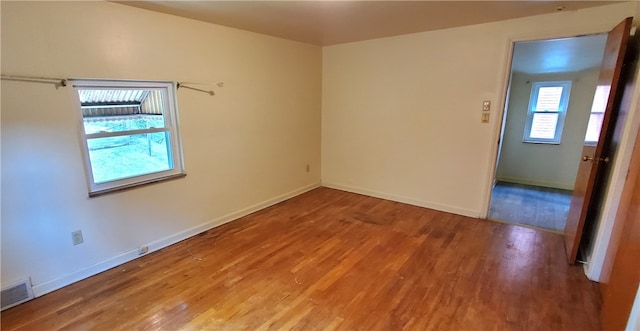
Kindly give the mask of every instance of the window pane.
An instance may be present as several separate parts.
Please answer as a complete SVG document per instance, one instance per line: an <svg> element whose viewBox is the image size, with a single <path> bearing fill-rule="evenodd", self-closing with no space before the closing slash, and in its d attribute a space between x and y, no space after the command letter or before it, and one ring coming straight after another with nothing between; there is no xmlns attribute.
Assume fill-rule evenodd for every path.
<svg viewBox="0 0 640 331"><path fill-rule="evenodd" d="M530 138L539 139L554 139L555 135L558 117L558 113L534 113L529 136Z"/></svg>
<svg viewBox="0 0 640 331"><path fill-rule="evenodd" d="M124 131L164 127L164 120L162 115L130 115L128 116L115 116L105 117L85 118L84 123L85 133L90 134L104 132L120 132Z"/></svg>
<svg viewBox="0 0 640 331"><path fill-rule="evenodd" d="M159 132L146 134L127 135L112 137L87 139L92 170L95 183L101 183L136 176L172 169L173 167L170 155L170 136L169 132Z"/></svg>
<svg viewBox="0 0 640 331"><path fill-rule="evenodd" d="M106 90L85 89L87 90L78 90L86 134L102 132L119 132L131 130L154 128L165 128L165 120L162 96L161 91L155 90L134 89Z"/></svg>
<svg viewBox="0 0 640 331"><path fill-rule="evenodd" d="M604 113L592 113L589 120L586 134L585 138L585 142L598 142L600 133L604 116Z"/></svg>
<svg viewBox="0 0 640 331"><path fill-rule="evenodd" d="M611 87L607 85L601 85L597 86L593 101L591 112L594 113L602 113L605 111Z"/></svg>
<svg viewBox="0 0 640 331"><path fill-rule="evenodd" d="M540 86L535 111L549 111L556 112L560 111L560 104L563 88L562 86L557 86L553 87L541 87Z"/></svg>

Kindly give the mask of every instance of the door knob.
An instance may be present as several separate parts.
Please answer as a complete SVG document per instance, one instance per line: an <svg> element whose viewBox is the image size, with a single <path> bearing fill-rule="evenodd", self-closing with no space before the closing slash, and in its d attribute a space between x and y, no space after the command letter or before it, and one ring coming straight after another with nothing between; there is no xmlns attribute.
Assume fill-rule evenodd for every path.
<svg viewBox="0 0 640 331"><path fill-rule="evenodd" d="M586 155L582 157L582 160L585 161L593 160L593 157L591 157Z"/></svg>

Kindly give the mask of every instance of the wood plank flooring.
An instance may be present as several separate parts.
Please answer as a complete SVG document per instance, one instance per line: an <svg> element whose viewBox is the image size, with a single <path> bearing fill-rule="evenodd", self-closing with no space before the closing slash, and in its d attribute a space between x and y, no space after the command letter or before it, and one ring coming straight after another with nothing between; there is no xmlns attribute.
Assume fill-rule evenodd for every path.
<svg viewBox="0 0 640 331"><path fill-rule="evenodd" d="M497 182L492 192L491 203L488 218L507 222L532 226L559 232L563 232L565 227L568 212L572 196L573 191L504 182Z"/></svg>
<svg viewBox="0 0 640 331"><path fill-rule="evenodd" d="M1 330L392 330L599 330L599 296L597 284L586 280L581 267L566 265L561 235L518 226L474 219L326 188L320 188L171 246L1 313Z"/></svg>

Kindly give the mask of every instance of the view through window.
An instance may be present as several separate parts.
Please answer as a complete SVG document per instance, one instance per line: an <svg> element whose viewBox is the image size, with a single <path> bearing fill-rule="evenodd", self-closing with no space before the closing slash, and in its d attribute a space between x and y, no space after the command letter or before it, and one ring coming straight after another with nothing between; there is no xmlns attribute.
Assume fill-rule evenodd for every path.
<svg viewBox="0 0 640 331"><path fill-rule="evenodd" d="M596 89L592 106L589 120L585 137L585 143L590 144L594 144L598 142L603 120L606 107L611 87L608 85L599 85Z"/></svg>
<svg viewBox="0 0 640 331"><path fill-rule="evenodd" d="M160 179L183 173L180 155L180 146L178 136L177 123L172 84L161 82L84 81L75 81L74 86L77 90L81 110L85 151L88 167L90 193L113 190L114 188L127 187Z"/></svg>

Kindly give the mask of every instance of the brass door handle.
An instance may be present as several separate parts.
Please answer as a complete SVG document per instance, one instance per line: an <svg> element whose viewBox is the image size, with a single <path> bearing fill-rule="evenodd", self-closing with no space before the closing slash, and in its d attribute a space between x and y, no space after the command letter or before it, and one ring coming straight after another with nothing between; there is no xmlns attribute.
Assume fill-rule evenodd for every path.
<svg viewBox="0 0 640 331"><path fill-rule="evenodd" d="M594 159L594 158L590 156L584 155L582 158L583 161L593 161ZM608 163L609 161L609 157L604 157L606 158L599 158L598 157L597 162L601 162Z"/></svg>

